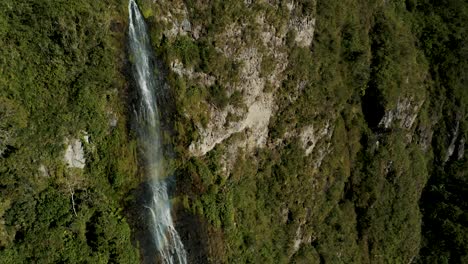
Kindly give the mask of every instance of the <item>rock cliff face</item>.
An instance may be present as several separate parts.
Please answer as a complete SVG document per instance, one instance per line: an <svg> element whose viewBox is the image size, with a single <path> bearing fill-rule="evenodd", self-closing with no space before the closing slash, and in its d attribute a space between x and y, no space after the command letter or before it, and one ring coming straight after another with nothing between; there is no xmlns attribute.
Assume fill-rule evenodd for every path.
<svg viewBox="0 0 468 264"><path fill-rule="evenodd" d="M314 167L319 168L325 156L330 153L331 139L333 135L333 127L331 127L330 121L326 121L327 122L315 130L313 125L304 128L300 134L300 138L302 142L303 146L305 150L305 155L308 156L312 154L314 155Z"/></svg>
<svg viewBox="0 0 468 264"><path fill-rule="evenodd" d="M82 169L85 167L86 163L85 153L84 148L84 143L89 145L89 138L88 134L84 131L80 134L83 134L82 139L67 139L66 144L67 146L64 155L64 160L66 164L67 164L69 168L77 168ZM42 166L39 170L43 171Z"/></svg>
<svg viewBox="0 0 468 264"><path fill-rule="evenodd" d="M429 175L429 166L436 141L443 153L443 163L463 159L466 134L461 133L461 115L445 128L451 140L436 140L434 133L443 121L443 102L435 102L433 88L434 82L429 63L419 46L419 38L405 16L399 14L401 6L384 2L362 3L315 1L167 1L163 0L144 5L153 36L154 48L168 69L167 79L174 91L177 116L175 126L184 163L177 172L179 190L183 205L178 207L178 214L190 217L216 238L203 245L208 255L219 257L219 262L269 262L268 257L274 256L282 262L347 262L351 263L408 262L416 257L421 243L421 219L418 202ZM187 222L179 218L183 238L203 236L200 232L190 233ZM186 240L193 252L198 247ZM399 227L387 231L384 226Z"/></svg>
<svg viewBox="0 0 468 264"><path fill-rule="evenodd" d="M397 104L395 108L387 111L382 119L379 123L379 126L384 127L382 128L388 129L393 126L397 126L404 129L411 129L417 117L419 110L424 102L425 101L416 101L410 98L399 98Z"/></svg>
<svg viewBox="0 0 468 264"><path fill-rule="evenodd" d="M215 107L209 107L211 120L205 128L198 126L199 132L201 137L199 141L191 144L190 149L193 155L204 155L218 144L228 138L233 134L241 132L246 134L245 142L238 142L239 146L243 146L249 148L265 146L268 135L268 126L270 118L274 110L274 104L272 92L263 92L266 80L260 77L261 65L261 58L256 49L257 48L245 48L245 50L240 51L238 55L230 54L225 55L234 57L241 65L239 85L235 85L229 89L240 91L243 95L243 102L247 107L247 109L229 106L224 109L219 109ZM230 113L237 116L240 116L239 121L227 122L227 117ZM240 36L225 36L228 38L235 38ZM271 78L273 79L277 78L274 72Z"/></svg>
<svg viewBox="0 0 468 264"><path fill-rule="evenodd" d="M286 3L287 19L278 26L273 25L265 19L268 14L264 11L256 14L254 22L257 29L254 41L245 39L245 24L239 23L232 23L225 26L222 32L216 38L215 48L228 59L240 65L238 81L220 80L208 73L185 66L177 59L169 62L172 71L196 84L207 87L212 85L216 82L220 82L230 95L238 91L242 96L242 106L236 106L231 104L224 108L221 108L206 102L209 119L207 124L195 123L199 135L199 139L190 144L189 149L191 154L195 156L202 156L233 135L241 132L244 136L228 145L229 148L251 150L257 147L265 147L268 141L268 128L271 116L276 112L275 92L280 86L285 77L284 71L289 63L286 44L287 35L292 34L298 46L308 48L312 43L315 25L315 19L314 14L297 15L297 4L293 1ZM154 8L160 13L157 20L167 25L162 34L170 39L174 39L180 36L189 36L195 41L209 30L191 21L184 3L179 1L171 2L159 1L154 4ZM271 8L279 11L280 5L271 3ZM269 71L265 73L266 62L271 65ZM247 8L250 3L246 3ZM232 116L237 117L232 120Z"/></svg>
<svg viewBox="0 0 468 264"><path fill-rule="evenodd" d="M305 155L310 156L316 170L320 167L325 156L332 152L331 141L335 119L292 130L285 134L281 138L273 140L269 135L272 117L276 115L278 110L278 92L287 76L286 70L290 62L290 47L295 46L309 50L312 44L316 21L314 13L302 13L300 5L291 0L284 5L274 2L266 4L266 7L255 14L249 25L239 21L226 24L214 37L214 47L224 59L238 65L236 80L220 77L190 65L185 65L178 57L168 62L170 71L193 85L207 88L219 83L230 97L234 94L242 95L240 103L231 104L221 107L208 101L196 102L204 105L208 119L203 123L197 121L194 125L198 136L188 146L190 156L202 158L217 146L221 146L225 150L220 160L221 167L220 171L225 179L231 174L238 159L244 157L239 153L252 153L259 149L272 149L284 145L284 141L293 138L301 138ZM180 37L187 37L194 41L202 39L210 29L205 24L191 20L192 15L183 2L158 1L151 7L159 13L155 20L166 25L161 34L174 42ZM305 238L299 226L295 240L290 242L296 252L302 242L307 243L311 238ZM297 100L305 88L305 82L300 82L288 98L291 103ZM284 12L274 25L271 20L275 12ZM251 38L246 37L247 27L256 27ZM186 112L182 114L190 119L194 113ZM251 8L252 3L244 2L246 10ZM202 10L206 4L199 3ZM182 219L181 226L185 225Z"/></svg>

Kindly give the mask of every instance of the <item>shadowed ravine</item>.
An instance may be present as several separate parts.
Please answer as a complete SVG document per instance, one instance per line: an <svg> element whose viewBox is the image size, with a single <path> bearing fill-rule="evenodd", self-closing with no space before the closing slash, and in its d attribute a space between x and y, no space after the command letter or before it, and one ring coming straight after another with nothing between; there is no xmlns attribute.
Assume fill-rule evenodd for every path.
<svg viewBox="0 0 468 264"><path fill-rule="evenodd" d="M138 137L141 159L145 167L144 170L149 180L149 185L151 193L151 199L144 205L148 212L151 223L148 225L151 233L152 241L155 247L154 262L168 263L173 264L178 263L183 264L187 263L185 250L178 233L175 228L171 214L171 206L168 194L168 185L162 146L161 133L160 113L157 103L157 94L163 88L158 86L154 74L151 58L152 51L144 20L136 3L132 0L129 1L129 37L130 59L132 66L132 72L137 88L136 92L138 99L135 106L135 127Z"/></svg>

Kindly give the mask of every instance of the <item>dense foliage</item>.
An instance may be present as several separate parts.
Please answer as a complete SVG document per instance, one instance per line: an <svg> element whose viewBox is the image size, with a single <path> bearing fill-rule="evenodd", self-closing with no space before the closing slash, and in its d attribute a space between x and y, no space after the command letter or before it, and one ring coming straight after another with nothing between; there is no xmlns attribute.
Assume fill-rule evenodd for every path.
<svg viewBox="0 0 468 264"><path fill-rule="evenodd" d="M121 72L125 44L122 16L126 16L120 4L109 1L57 1L53 0L21 1L7 1L0 2L0 141L0 263L135 263L138 258L137 252L130 240L130 228L123 214L123 201L128 191L135 184L135 144L127 137L125 110L122 89L126 81ZM89 137L89 144L84 145L87 164L84 170L76 168L68 168L63 159L67 141L74 138L83 139L84 135ZM114 128L109 127L109 117L114 115L119 120Z"/></svg>
<svg viewBox="0 0 468 264"><path fill-rule="evenodd" d="M165 38L160 31L154 31L153 40L161 58L169 62L177 59L187 66L214 76L220 82L214 87L195 87L179 76L171 75L169 81L174 88L178 113L191 113L176 117L177 146L182 159L178 174L182 203L186 210L206 221L210 235L208 244L211 260L232 263L354 263L466 262L466 207L461 196L466 188L465 154L458 160L457 153L444 162L451 141L457 142L466 136L466 52L466 2L453 1L336 1L298 2L295 10L302 14L313 14L317 19L314 41L311 48L298 47L292 40L294 32L288 33L287 48L289 65L286 70L287 77L275 94L279 109L270 124L269 140L275 147L240 154L228 176L223 173L223 159L238 135L227 140L203 157L187 157L188 144L198 138L196 124L206 124L208 116L205 102L221 108L233 103L222 90L223 83L236 82L236 62L229 62L215 47L226 27L234 23L248 26L242 28L242 41L263 50L255 17L261 14L279 31L289 22L285 4L271 5L256 2L248 6L236 1L186 1L192 23L207 29L197 40L183 37L173 42ZM311 126L326 126L331 123L333 134L327 143L333 148L317 167L317 152L305 157L299 137L284 137L288 132ZM380 122L387 113L408 102L418 111L415 120L408 126L409 118L393 122L397 125L386 127ZM265 75L272 71L268 54L263 53L262 69ZM149 15L148 20L158 26L157 19ZM300 92L295 88L306 83ZM458 128L454 139L455 122Z"/></svg>
<svg viewBox="0 0 468 264"><path fill-rule="evenodd" d="M465 140L468 132L467 115L468 97L467 88L468 66L468 48L465 40L468 36L468 29L466 25L468 18L468 5L462 1L429 1L424 5L419 5L418 10L421 17L419 36L423 44L422 47L431 64L431 73L434 77L434 96L433 107L440 110L433 113L441 116L435 128L433 141L434 161L430 178L420 202L424 216L423 225L424 242L420 254L420 262L429 263L468 263L468 205L465 197L468 186L468 160L462 145L454 146L453 142Z"/></svg>

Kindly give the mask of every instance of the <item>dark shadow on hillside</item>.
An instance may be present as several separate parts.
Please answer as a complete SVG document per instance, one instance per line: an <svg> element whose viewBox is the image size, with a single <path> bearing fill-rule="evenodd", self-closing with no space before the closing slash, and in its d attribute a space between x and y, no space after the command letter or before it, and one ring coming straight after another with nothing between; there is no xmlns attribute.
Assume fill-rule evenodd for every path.
<svg viewBox="0 0 468 264"><path fill-rule="evenodd" d="M361 98L361 105L365 120L369 128L374 132L381 132L378 125L384 116L386 102L382 90L386 88L385 83L387 80L382 78L382 71L385 71L387 63L385 55L389 47L387 39L387 32L390 30L386 22L382 19L383 15L382 14L374 23L369 33L371 44L371 53L372 55L370 68L371 72L365 93Z"/></svg>
<svg viewBox="0 0 468 264"><path fill-rule="evenodd" d="M139 248L141 264L157 264L161 263L158 255L158 251L152 237L151 231L150 212L144 205L149 203L152 198L152 192L149 182L142 182L139 186L128 193L125 197L129 197L128 201L125 205L125 215L132 229L132 242L134 246ZM210 238L209 236L208 223L198 216L193 214L189 211L179 204L172 207L172 213L175 225L183 244L187 254L187 263L200 264L208 263L208 251ZM170 186L173 191L177 186Z"/></svg>
<svg viewBox="0 0 468 264"><path fill-rule="evenodd" d="M175 224L176 226L187 253L187 259L188 263L199 264L209 263L208 258L207 250L210 246L208 244L209 240L208 236L209 232L207 225L199 216L193 214L181 206L176 206L172 209L175 213Z"/></svg>
<svg viewBox="0 0 468 264"><path fill-rule="evenodd" d="M151 188L148 182L143 182L136 188L126 195L130 198L125 206L126 210L125 215L132 229L132 242L134 246L139 248L141 264L157 264L161 263L157 251L156 246L152 238L150 228L150 220L149 210L144 207L145 204L148 204L152 196ZM208 259L209 235L208 224L197 215L193 214L181 206L176 204L172 209L175 225L187 253L187 263L196 264L200 264L209 263Z"/></svg>
<svg viewBox="0 0 468 264"><path fill-rule="evenodd" d="M126 209L126 217L132 229L132 242L134 246L139 247L141 263L148 264L154 264L159 263L156 246L152 238L150 230L149 211L144 205L150 203L148 202L151 198L152 194L150 186L148 182L143 182L136 188L126 195L132 199L125 205Z"/></svg>
<svg viewBox="0 0 468 264"><path fill-rule="evenodd" d="M384 116L385 112L385 109L382 103L383 101L381 92L375 87L370 86L370 87L366 89L365 95L361 98L362 100L361 105L365 120L368 126L372 131L377 132L378 128L380 122Z"/></svg>

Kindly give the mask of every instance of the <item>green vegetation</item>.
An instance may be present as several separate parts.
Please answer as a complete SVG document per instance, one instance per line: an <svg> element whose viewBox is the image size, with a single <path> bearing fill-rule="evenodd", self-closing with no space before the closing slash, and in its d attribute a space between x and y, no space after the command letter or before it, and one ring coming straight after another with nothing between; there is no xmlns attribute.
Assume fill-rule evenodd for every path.
<svg viewBox="0 0 468 264"><path fill-rule="evenodd" d="M160 19L173 2L142 0L140 4L149 26L155 54L161 63L158 68L171 88L175 110L169 121L174 127L167 136L174 146L175 158L171 163L177 177L177 196L174 203L183 216L192 217L202 235L199 241L190 241L194 236L181 233L190 252L200 244L206 248L206 261L214 263L464 263L468 261L467 202L463 199L467 191L468 161L462 143L468 138L466 78L468 73L467 40L468 5L463 0L331 1L295 1L295 6L269 1L184 1L192 28L201 27L197 35L170 35L163 32L172 26L170 21ZM0 263L136 263L140 257L124 207L137 199L133 196L142 180L137 168L136 143L128 129L125 53L126 1L3 0L0 4L0 191ZM194 158L189 152L189 145L200 138L197 131L210 123L210 109L246 108L243 92L231 88L239 84L243 64L236 54L238 45L254 47L262 59L258 68L260 77L267 79L279 63L260 38L265 25L274 36L284 36L284 45L277 46L288 58L279 89L268 81L263 90L273 94L277 108L270 121L267 147L250 151L231 149L245 135L241 132L233 135L203 156ZM87 162L84 169L68 168L63 159L67 139L82 139L86 132L90 140L84 147ZM299 46L295 39L298 33L290 27L290 20L300 16L316 17L314 40L310 47ZM326 129L310 154L306 155L300 133L311 128ZM176 61L184 67L203 80L196 83L187 77L168 70ZM238 121L243 115L229 112L226 124ZM395 115L389 126L382 125L381 120L391 112ZM232 30L232 24L241 25L239 33ZM110 125L112 118L117 118L117 125Z"/></svg>
<svg viewBox="0 0 468 264"><path fill-rule="evenodd" d="M460 148L459 142L467 138L468 130L466 115L468 111L468 94L466 90L466 79L468 72L468 67L466 39L468 35L466 24L468 17L468 5L461 1L429 1L424 5L417 6L420 13L419 37L421 41L421 47L431 63L431 73L434 77L434 85L432 92L437 99L431 102L432 113L440 117L439 121L435 127L433 143L434 163L431 173L431 177L426 187L420 202L424 216L422 229L424 236L419 262L424 263L466 263L468 259L468 229L467 220L468 205L463 196L467 192L468 182L467 168L468 162L466 150ZM453 139L457 145L452 156L448 157L449 147Z"/></svg>
<svg viewBox="0 0 468 264"><path fill-rule="evenodd" d="M138 183L136 176L135 143L129 139L127 132L123 88L126 84L122 71L125 41L124 30L125 5L108 1L6 1L0 3L0 123L0 263L136 263L139 255L130 240L130 228L123 214L124 199L130 189ZM85 130L91 141L84 146L87 163L83 170L68 168L63 160L66 139L82 138ZM108 126L113 115L118 119L116 127Z"/></svg>
<svg viewBox="0 0 468 264"><path fill-rule="evenodd" d="M177 168L179 189L185 210L203 219L210 228L221 232L223 236L212 236L210 244L225 245L216 251L211 249L209 259L229 263L407 263L413 261L424 263L466 262L465 221L466 207L460 196L466 188L464 158L457 162L454 154L448 163L442 162L452 139L455 117L461 125L456 139L466 138L466 94L463 89L466 70L463 40L466 36L466 4L461 1L375 1L319 1L300 1L290 14L285 4L267 5L260 3L243 5L236 1L186 1L191 23L207 30L196 40L184 37L169 41L161 35L152 39L158 50L162 59L169 63L176 58L186 66L214 76L217 82L214 86L186 88L192 84L181 76L172 76L168 79L176 93L176 143L181 159ZM272 55L265 52L258 34L260 26L254 18L265 13L265 20L280 32L286 28L290 16L309 15L317 19L312 47L298 47L294 39L298 32L288 31L285 41L289 64L285 72L286 78L275 93L278 110L270 122L269 142L283 142L273 148L238 153L228 175L224 171L224 158L237 135L219 145L203 157L190 158L186 150L191 141L199 139L194 124L207 123L206 104L222 108L236 100L222 84L236 82L235 75L230 75L235 64L216 52L216 42L253 45L262 52L261 76L268 76L275 64ZM333 128L329 139L324 139L314 148L328 151L318 167L318 151L306 157L299 137L286 135L310 126L322 127L328 123ZM380 123L385 114L408 102L410 109L386 128ZM233 23L243 24L241 37L224 38L225 30ZM416 114L414 122L408 123L412 114ZM450 215L441 218L437 212ZM446 236L446 242L436 240ZM433 139L427 137L434 130ZM463 182L460 188L454 182ZM433 206L434 200L441 202Z"/></svg>

